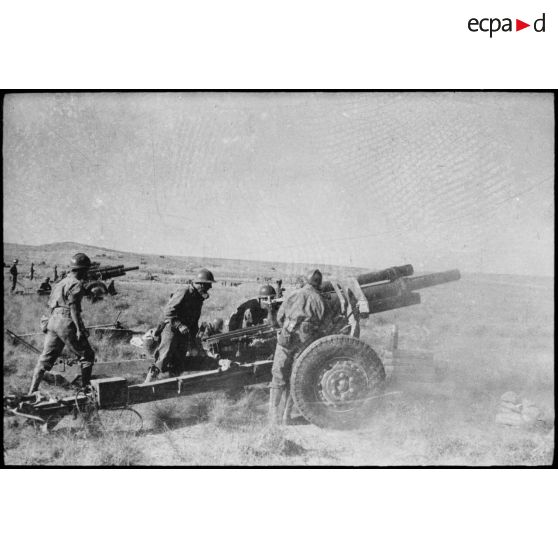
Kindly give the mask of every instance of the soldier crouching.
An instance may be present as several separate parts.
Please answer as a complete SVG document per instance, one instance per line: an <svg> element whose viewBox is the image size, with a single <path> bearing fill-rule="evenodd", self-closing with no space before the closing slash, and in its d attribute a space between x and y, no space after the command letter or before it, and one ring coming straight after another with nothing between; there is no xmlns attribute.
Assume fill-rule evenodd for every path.
<svg viewBox="0 0 558 558"><path fill-rule="evenodd" d="M144 383L148 383L155 380L161 372L167 372L172 375L179 374L185 370L187 352L196 346L196 341L199 328L198 324L203 303L209 296L208 292L215 281L213 274L208 269L201 269L193 285L189 285L175 292L165 307L160 342L158 347L154 354L155 364L150 367Z"/></svg>
<svg viewBox="0 0 558 558"><path fill-rule="evenodd" d="M316 269L307 276L305 285L288 296L277 313L277 320L281 327L275 352L272 368L272 379L270 387L269 419L271 424L277 425L281 420L281 402L284 395L286 396L286 403L282 421L288 423L293 405L289 387L292 368L295 358L309 345L320 336L326 319L326 307L320 292L322 280L322 273Z"/></svg>
<svg viewBox="0 0 558 558"><path fill-rule="evenodd" d="M78 358L81 370L82 386L87 387L90 383L95 355L87 338L87 333L81 317L81 302L85 292L83 281L87 275L87 271L91 265L90 259L84 253L78 253L71 260L71 272L64 279L57 283L49 299L50 316L45 329L46 335L43 350L35 368L29 394L36 392L46 372L50 371L60 356L65 346Z"/></svg>

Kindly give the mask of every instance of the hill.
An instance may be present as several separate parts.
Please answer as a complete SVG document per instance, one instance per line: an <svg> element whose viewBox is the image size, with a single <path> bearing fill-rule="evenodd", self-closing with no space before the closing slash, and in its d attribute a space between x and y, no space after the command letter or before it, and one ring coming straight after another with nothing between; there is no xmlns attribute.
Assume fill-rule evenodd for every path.
<svg viewBox="0 0 558 558"><path fill-rule="evenodd" d="M297 264L282 262L216 258L193 256L171 256L128 252L72 242L60 242L35 246L11 243L4 243L4 261L6 265L15 258L19 259L21 269L24 273L31 262L40 267L51 268L56 264L63 270L70 256L77 252L86 252L93 260L108 264L140 265L140 271L158 272L167 269L179 274L192 275L201 267L211 268L218 280L261 280L266 277L274 279L281 278L288 281L303 273L309 268L319 267L326 276L342 276L363 272L367 269L330 265L317 263Z"/></svg>

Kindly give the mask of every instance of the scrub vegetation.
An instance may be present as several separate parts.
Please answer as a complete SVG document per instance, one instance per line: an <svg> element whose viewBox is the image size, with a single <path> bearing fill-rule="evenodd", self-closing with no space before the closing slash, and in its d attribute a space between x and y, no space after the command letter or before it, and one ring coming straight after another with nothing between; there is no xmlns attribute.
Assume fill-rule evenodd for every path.
<svg viewBox="0 0 558 558"><path fill-rule="evenodd" d="M363 322L361 337L381 352L393 323L398 326L401 349L433 351L436 364L433 374L394 374L386 387L386 395L375 403L366 422L358 429L349 431L323 430L299 420L295 426L270 429L267 425L267 392L264 386L229 394L218 392L135 406L143 417L144 427L140 434L97 432L69 416L46 436L20 417L4 417L4 462L9 465L100 465L104 466L163 465L549 465L554 454L554 345L553 279L536 277L463 274L462 280L423 291L422 304L376 315ZM105 265L114 262L136 265L142 262L139 270L116 280L117 296L92 304L83 304L86 324L111 323L121 311L120 320L127 327L141 332L155 326L172 291L189 279L200 266L210 267L218 281L203 308L202 319L227 318L239 303L255 294L264 277L283 278L287 290L305 266L275 263L148 256L64 243L40 248L5 245L5 262L16 256L20 259L20 272L27 272L30 261L35 262L37 280L52 274L52 265L66 261L73 252L84 251ZM5 268L4 295L4 326L17 333L39 332L39 317L45 312L47 297L10 295ZM4 337L4 393L23 393L28 389L36 356ZM511 390L534 403L541 411L540 419L530 426L513 427L495 423L502 394ZM99 361L140 358L141 350L130 345L90 337ZM124 375L131 381L141 381L147 372L148 360ZM68 396L67 390L44 383L44 392ZM356 271L325 266L327 275L345 275ZM60 372L70 380L79 373L76 366ZM26 339L40 349L42 335ZM31 286L30 280L20 279L24 285Z"/></svg>

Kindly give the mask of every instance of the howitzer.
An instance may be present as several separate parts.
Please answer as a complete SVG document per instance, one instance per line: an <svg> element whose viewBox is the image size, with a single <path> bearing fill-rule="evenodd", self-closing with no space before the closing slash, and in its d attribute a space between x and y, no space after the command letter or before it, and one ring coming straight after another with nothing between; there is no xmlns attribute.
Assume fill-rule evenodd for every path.
<svg viewBox="0 0 558 558"><path fill-rule="evenodd" d="M373 314L421 303L420 294L415 291L461 279L459 270L454 270L415 277L410 277L412 272L412 266L408 266L411 270L408 275L393 275L394 279L386 281L382 279L373 283L360 283L358 279L368 275L360 276L355 279L350 279L342 283L338 283L334 286L335 296L330 292L326 295L335 308L339 302L343 314L343 306L351 307L357 302L359 318L366 318L368 314ZM385 275L378 275L378 277L385 277Z"/></svg>
<svg viewBox="0 0 558 558"><path fill-rule="evenodd" d="M90 300L94 302L101 299L108 294L112 296L117 294L113 280L107 285L104 281L118 277L123 276L130 271L138 270L140 266L133 266L125 267L124 265L110 266L101 266L97 264L89 269L87 279L85 285L86 295Z"/></svg>
<svg viewBox="0 0 558 558"><path fill-rule="evenodd" d="M326 334L350 333L354 337L358 337L360 332L359 321L368 317L368 315L413 305L420 304L421 300L418 290L461 279L459 271L455 270L415 277L411 277L414 271L412 265L408 264L374 272L370 272L339 282L325 281L322 287L323 296L327 300L332 320L322 332ZM278 329L266 324L237 330L212 336L205 341L206 349L219 356L230 358L232 354L242 353L242 348L258 345L274 337ZM253 358L251 353L247 359Z"/></svg>
<svg viewBox="0 0 558 558"><path fill-rule="evenodd" d="M382 270L364 273L357 276L355 278L358 284L362 286L387 281L393 281L399 278L413 275L414 269L411 264L406 264L402 266L396 266ZM332 292L334 289L333 284L329 281L325 281L322 286L322 292Z"/></svg>
<svg viewBox="0 0 558 558"><path fill-rule="evenodd" d="M290 392L299 411L307 420L321 427L346 427L359 423L370 401L376 401L383 392L386 376L383 362L378 353L367 343L359 338L360 332L359 321L372 314L420 303L419 290L459 279L461 274L456 270L413 277L413 267L408 265L361 275L341 281L325 282L323 295L331 318L310 344L295 351L290 382ZM207 359L208 368L188 371L179 376L130 386L124 378L107 378L92 386L97 408L107 409L169 398L243 386L269 381L276 342L276 327L265 324L210 336L203 342L214 358ZM64 401L53 404L52 409L39 403L18 409L22 412L33 414L59 412L73 404ZM265 356L253 352L261 346L265 352ZM78 408L80 403L75 401L73 408Z"/></svg>
<svg viewBox="0 0 558 558"><path fill-rule="evenodd" d="M105 280L125 275L127 272L137 270L139 269L139 266L134 266L126 267L123 265L119 265L115 266L102 266L104 267L97 266L90 268L88 272L88 280L92 281L95 280Z"/></svg>

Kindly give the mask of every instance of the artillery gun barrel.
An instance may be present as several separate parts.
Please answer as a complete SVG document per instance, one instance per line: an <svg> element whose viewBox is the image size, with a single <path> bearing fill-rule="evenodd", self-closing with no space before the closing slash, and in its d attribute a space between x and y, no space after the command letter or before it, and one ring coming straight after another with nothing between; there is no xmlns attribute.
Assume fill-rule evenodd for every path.
<svg viewBox="0 0 558 558"><path fill-rule="evenodd" d="M91 267L89 270L90 273L101 273L109 271L119 270L125 267L122 263L121 265L113 266L101 266Z"/></svg>
<svg viewBox="0 0 558 558"><path fill-rule="evenodd" d="M112 278L122 276L126 274L126 272L131 271L138 270L139 266L124 267L123 265L109 267L97 268L89 271L92 278L96 278L100 276L103 279Z"/></svg>
<svg viewBox="0 0 558 558"><path fill-rule="evenodd" d="M358 283L362 286L385 281L393 281L399 278L413 275L414 271L412 264L406 264L401 266L396 266L377 271L368 272L357 276L356 279ZM325 281L322 286L322 292L333 292L334 290L332 283L328 281Z"/></svg>
<svg viewBox="0 0 558 558"><path fill-rule="evenodd" d="M459 270L451 270L449 271L414 277L403 277L387 283L368 285L362 286L362 291L368 301L371 305L371 313L380 312L388 309L420 303L420 296L412 296L419 295L415 291L461 279ZM398 301L407 302L399 306L392 306L390 302L395 303Z"/></svg>
<svg viewBox="0 0 558 558"><path fill-rule="evenodd" d="M413 291L422 289L442 284L453 281L459 280L461 277L459 270L455 269L453 270L414 277L404 279L408 286L408 290Z"/></svg>
<svg viewBox="0 0 558 558"><path fill-rule="evenodd" d="M133 265L129 267L124 267L119 271L123 271L121 272L125 273L129 271L137 271L135 270L139 269L139 265Z"/></svg>

